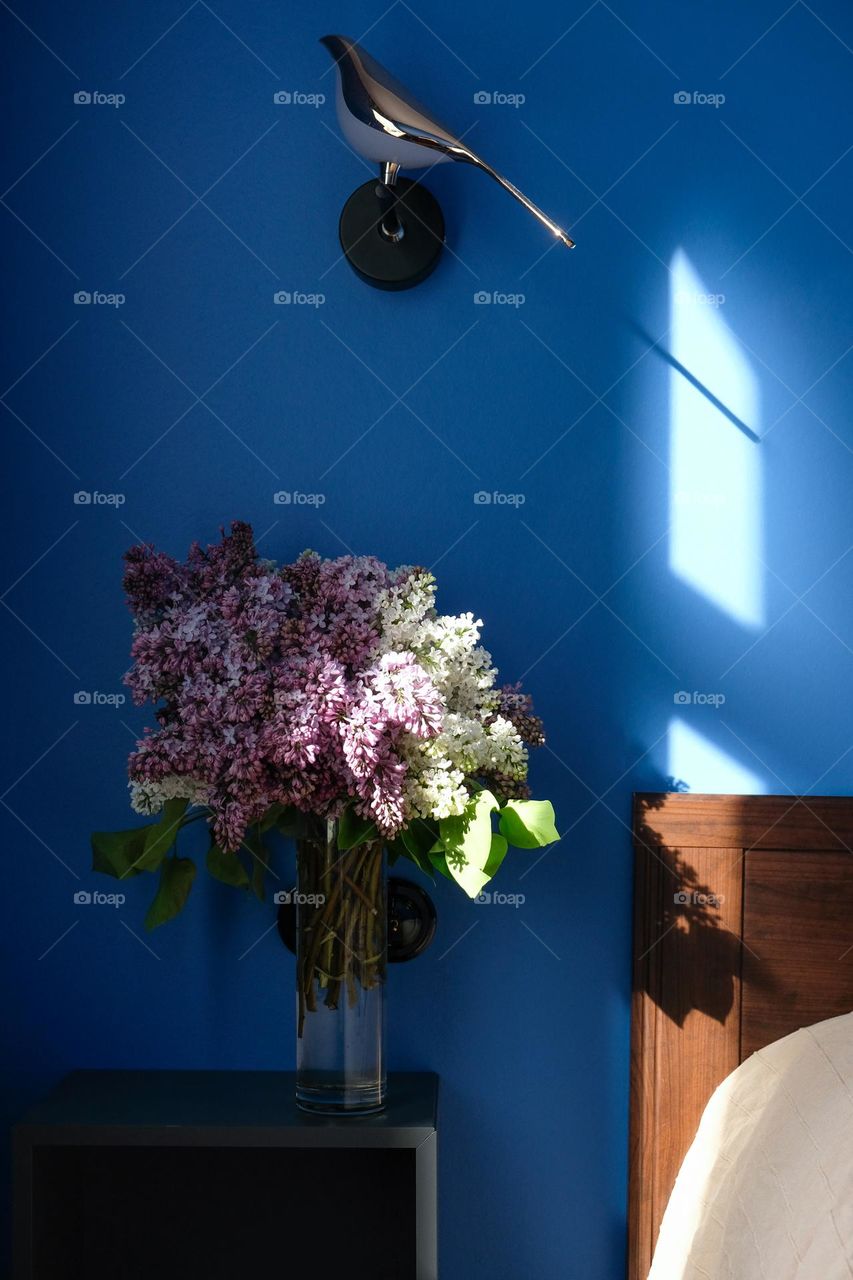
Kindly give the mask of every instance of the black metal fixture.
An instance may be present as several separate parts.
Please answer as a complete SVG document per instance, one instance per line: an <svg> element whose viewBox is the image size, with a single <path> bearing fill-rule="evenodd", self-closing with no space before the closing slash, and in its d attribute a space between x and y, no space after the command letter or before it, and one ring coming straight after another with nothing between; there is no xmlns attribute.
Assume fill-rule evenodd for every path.
<svg viewBox="0 0 853 1280"><path fill-rule="evenodd" d="M422 954L431 943L436 931L437 919L434 904L426 891L416 884L396 877L389 877L387 885L388 941L388 961L394 963L406 962ZM288 949L295 954L296 946L296 889L276 894L277 909L277 928L281 940Z"/></svg>
<svg viewBox="0 0 853 1280"><path fill-rule="evenodd" d="M422 954L432 942L437 928L436 910L430 897L420 885L395 877L390 877L388 883L388 957L391 962L405 962Z"/></svg>
<svg viewBox="0 0 853 1280"><path fill-rule="evenodd" d="M371 180L357 189L343 207L339 231L343 251L354 270L364 281L388 291L409 288L426 278L437 264L444 241L444 220L435 198L418 183L398 177L400 169L421 169L449 160L470 164L488 174L568 248L575 242L534 203L432 116L396 78L355 42L341 35L328 35L321 40L335 61L338 73L337 116L345 139L358 154L379 167L379 181Z"/></svg>

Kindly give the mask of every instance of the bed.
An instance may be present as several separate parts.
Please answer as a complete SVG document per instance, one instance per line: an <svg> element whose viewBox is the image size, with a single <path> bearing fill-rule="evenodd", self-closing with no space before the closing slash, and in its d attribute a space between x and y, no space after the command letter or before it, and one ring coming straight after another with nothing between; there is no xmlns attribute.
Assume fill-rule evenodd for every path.
<svg viewBox="0 0 853 1280"><path fill-rule="evenodd" d="M707 1104L723 1081L752 1055L802 1028L850 1013L853 1002L853 799L836 797L728 796L665 793L636 795L634 800L635 898L630 1121L629 1280L646 1280L667 1202ZM759 1057L749 1069L763 1069Z"/></svg>

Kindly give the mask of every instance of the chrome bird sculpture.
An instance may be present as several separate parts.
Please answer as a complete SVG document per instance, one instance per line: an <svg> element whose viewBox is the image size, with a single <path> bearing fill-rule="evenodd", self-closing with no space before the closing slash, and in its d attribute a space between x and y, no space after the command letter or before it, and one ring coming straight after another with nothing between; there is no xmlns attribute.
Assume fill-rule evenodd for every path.
<svg viewBox="0 0 853 1280"><path fill-rule="evenodd" d="M400 169L417 169L452 160L473 165L488 174L567 247L574 248L574 241L525 195L433 117L401 83L357 43L341 35L327 35L321 41L336 63L338 78L336 101L338 119L345 139L358 154L379 166L380 181L363 184L350 198L341 216L340 234L343 250L356 272L371 283L389 289L407 288L423 279L436 265L444 238L444 222L437 202L423 186L399 177Z"/></svg>

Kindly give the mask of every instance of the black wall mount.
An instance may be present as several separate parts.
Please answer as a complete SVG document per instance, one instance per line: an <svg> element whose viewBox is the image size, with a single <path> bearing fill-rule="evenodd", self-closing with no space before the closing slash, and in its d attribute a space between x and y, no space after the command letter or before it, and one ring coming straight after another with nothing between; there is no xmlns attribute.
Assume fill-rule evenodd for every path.
<svg viewBox="0 0 853 1280"><path fill-rule="evenodd" d="M437 922L435 907L430 897L419 885L396 877L389 877L387 889L388 939L388 961L394 963L400 963L416 958L426 950L434 938ZM277 893L277 926L280 939L287 948L295 954L296 946L296 915L295 890Z"/></svg>
<svg viewBox="0 0 853 1280"><path fill-rule="evenodd" d="M440 207L430 192L418 182L399 177L392 188L377 180L368 181L355 190L345 204L340 217L339 234L342 249L353 270L365 282L383 290L403 290L420 283L433 271L440 257L445 238L445 225Z"/></svg>

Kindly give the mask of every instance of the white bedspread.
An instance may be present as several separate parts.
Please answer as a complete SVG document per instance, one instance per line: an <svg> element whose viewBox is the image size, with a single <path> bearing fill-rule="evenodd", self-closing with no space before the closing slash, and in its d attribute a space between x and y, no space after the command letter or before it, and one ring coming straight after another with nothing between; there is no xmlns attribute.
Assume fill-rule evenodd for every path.
<svg viewBox="0 0 853 1280"><path fill-rule="evenodd" d="M853 1280L853 1013L798 1031L753 1055L724 1081L708 1103L696 1137L684 1161L663 1220L649 1280Z"/></svg>

